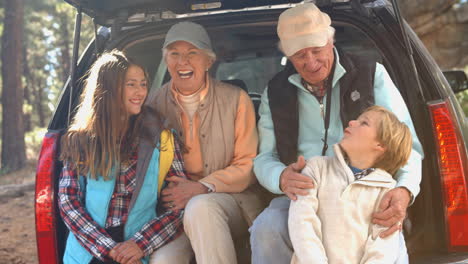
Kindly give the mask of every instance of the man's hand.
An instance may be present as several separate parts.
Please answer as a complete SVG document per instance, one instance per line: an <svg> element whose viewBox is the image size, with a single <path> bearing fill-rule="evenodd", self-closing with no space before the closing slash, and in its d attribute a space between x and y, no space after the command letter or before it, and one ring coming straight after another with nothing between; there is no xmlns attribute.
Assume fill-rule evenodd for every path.
<svg viewBox="0 0 468 264"><path fill-rule="evenodd" d="M119 263L125 264L138 263L139 263L139 261L144 255L143 251L141 250L135 242L131 240L127 240L127 241L120 243L117 244L111 251L109 255L112 259Z"/></svg>
<svg viewBox="0 0 468 264"><path fill-rule="evenodd" d="M189 200L194 196L199 194L208 193L208 189L202 184L196 181L194 181L174 176L165 179L170 182L169 186L162 190L161 194L164 208L172 210L180 210L184 209Z"/></svg>
<svg viewBox="0 0 468 264"><path fill-rule="evenodd" d="M305 167L306 163L303 156L299 156L296 162L291 164L282 171L280 178L280 189L292 200L297 200L297 195L308 195L308 189L315 187L311 178L301 174L302 169Z"/></svg>
<svg viewBox="0 0 468 264"><path fill-rule="evenodd" d="M386 193L380 203L379 208L379 212L373 214L373 218L372 223L384 226L389 227L388 229L380 234L380 238L384 238L392 234L398 230L401 230L403 221L406 215L406 210L409 205L411 197L410 192L406 188L402 187L398 187L393 189Z"/></svg>

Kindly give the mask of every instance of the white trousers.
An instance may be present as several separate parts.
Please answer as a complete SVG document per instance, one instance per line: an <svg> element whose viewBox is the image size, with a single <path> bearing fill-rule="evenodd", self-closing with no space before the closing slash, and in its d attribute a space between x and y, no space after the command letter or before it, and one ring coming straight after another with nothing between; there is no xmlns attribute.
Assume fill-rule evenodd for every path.
<svg viewBox="0 0 468 264"><path fill-rule="evenodd" d="M183 221L185 233L173 241L162 247L151 255L150 264L167 264L189 263L194 254L197 264L228 264L245 263L242 257L249 258L248 254L244 254L248 249L248 227L246 222L237 203L231 195L224 193L212 193L194 196L188 203L185 209L184 217Z"/></svg>

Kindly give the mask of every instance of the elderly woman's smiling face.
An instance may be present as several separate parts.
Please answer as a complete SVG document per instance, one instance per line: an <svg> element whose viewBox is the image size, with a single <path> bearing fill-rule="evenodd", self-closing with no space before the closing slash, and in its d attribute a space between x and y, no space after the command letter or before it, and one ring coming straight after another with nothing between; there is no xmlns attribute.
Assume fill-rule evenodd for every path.
<svg viewBox="0 0 468 264"><path fill-rule="evenodd" d="M177 41L167 46L166 63L174 85L181 93L188 95L198 90L206 81L206 73L212 64L212 59L207 54L190 43L185 41Z"/></svg>

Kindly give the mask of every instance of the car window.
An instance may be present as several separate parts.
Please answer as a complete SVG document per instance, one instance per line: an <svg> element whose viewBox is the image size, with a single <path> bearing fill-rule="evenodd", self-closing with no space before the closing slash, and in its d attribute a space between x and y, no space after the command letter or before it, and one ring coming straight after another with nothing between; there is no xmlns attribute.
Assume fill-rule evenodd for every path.
<svg viewBox="0 0 468 264"><path fill-rule="evenodd" d="M254 93L261 94L269 81L275 74L283 69L286 63L286 59L280 52L266 55L259 57L254 53L244 57L238 58L234 61L220 61L215 69L216 79L221 80L242 80L245 84L246 90L250 93Z"/></svg>
<svg viewBox="0 0 468 264"><path fill-rule="evenodd" d="M244 87L251 95L261 94L267 85L269 80L286 65L287 60L278 48L278 38L276 34L276 23L271 24L253 25L232 25L208 29L217 57L217 61L210 70L210 75L219 80L234 80L233 84ZM157 89L170 79L167 69L161 55L161 50L164 35L159 35L135 42L125 48L128 53L139 62L146 66L152 80L152 89ZM335 45L341 49L382 62L382 57L372 41L356 28L344 25L334 25L336 29Z"/></svg>

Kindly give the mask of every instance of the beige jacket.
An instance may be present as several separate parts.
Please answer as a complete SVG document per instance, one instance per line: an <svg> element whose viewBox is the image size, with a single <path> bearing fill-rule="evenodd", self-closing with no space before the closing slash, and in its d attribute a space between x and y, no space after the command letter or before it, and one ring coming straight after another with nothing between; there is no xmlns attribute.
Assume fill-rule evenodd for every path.
<svg viewBox="0 0 468 264"><path fill-rule="evenodd" d="M244 91L237 87L210 78L207 94L203 98L196 113L197 117L197 133L200 145L203 167L203 181L214 185L217 192L231 193L238 203L249 225L264 207L264 203L258 197L256 189L256 179L252 171L253 161L257 150L258 138L254 116L248 119L250 123L238 122L239 117L238 107L241 94L248 97ZM174 96L169 82L149 96L147 104L155 109L169 120L169 126L179 131L182 139L184 131L181 118L183 111ZM254 115L253 104L248 99L249 114ZM243 141L238 138L243 137Z"/></svg>
<svg viewBox="0 0 468 264"><path fill-rule="evenodd" d="M391 264L396 261L398 249L398 232L384 239L380 238L378 234L387 228L380 226L371 223L371 215L378 210L379 203L386 192L395 186L396 182L389 174L382 170L378 169L359 180L354 180L354 175L344 159L339 145L334 145L336 157L317 157L309 160L302 173L314 179L315 186L307 196L299 196L297 201L291 202L288 224L291 240L295 251L291 263L311 264L316 263L350 264L371 263L384 263Z"/></svg>

